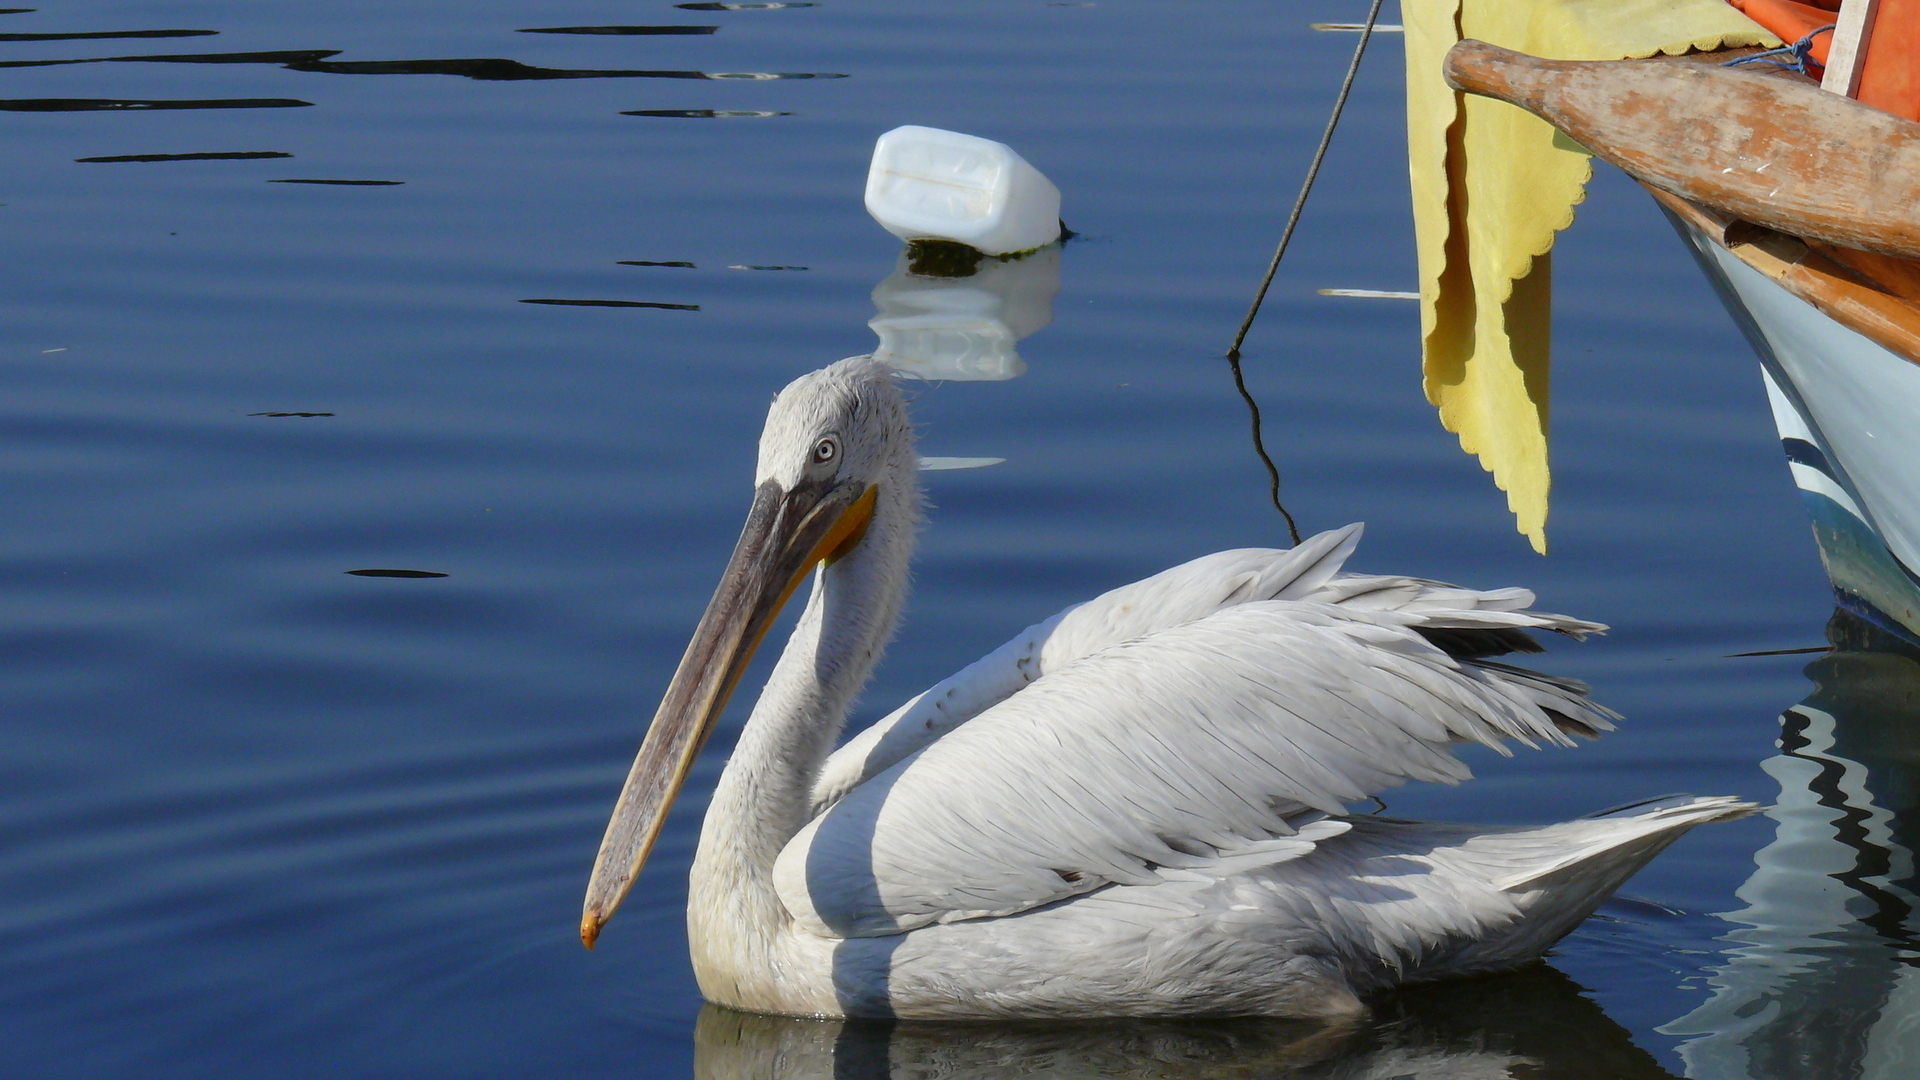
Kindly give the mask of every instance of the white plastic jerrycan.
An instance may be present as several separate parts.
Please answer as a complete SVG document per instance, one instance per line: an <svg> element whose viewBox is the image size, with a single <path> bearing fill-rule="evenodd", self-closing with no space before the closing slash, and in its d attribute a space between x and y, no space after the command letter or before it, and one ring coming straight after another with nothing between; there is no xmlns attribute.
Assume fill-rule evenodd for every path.
<svg viewBox="0 0 1920 1080"><path fill-rule="evenodd" d="M865 207L884 228L904 240L945 240L966 244L992 256L1023 252L1049 244L1060 237L1060 194L1054 184L1005 144L952 131L909 125L887 132L877 141L865 189Z"/></svg>

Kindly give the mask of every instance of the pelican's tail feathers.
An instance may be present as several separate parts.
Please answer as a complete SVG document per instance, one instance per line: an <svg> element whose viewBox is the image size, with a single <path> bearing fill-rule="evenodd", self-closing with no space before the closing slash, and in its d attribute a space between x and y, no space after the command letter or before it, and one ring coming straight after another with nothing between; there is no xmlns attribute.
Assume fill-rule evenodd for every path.
<svg viewBox="0 0 1920 1080"><path fill-rule="evenodd" d="M1756 812L1760 807L1733 797L1672 795L1566 822L1535 828L1490 830L1477 835L1450 853L1468 865L1456 867L1479 875L1512 904L1513 917L1500 927L1487 926L1478 941L1422 967L1419 977L1429 978L1512 967L1537 957L1580 924L1658 854L1696 825L1740 819Z"/></svg>
<svg viewBox="0 0 1920 1080"><path fill-rule="evenodd" d="M1696 825L1745 818L1760 808L1733 797L1678 794L1665 796L1604 811L1583 818L1523 834L1507 834L1518 840L1524 835L1523 847L1535 848L1541 839L1551 837L1552 843L1538 860L1495 878L1493 884L1507 893L1550 891L1562 887L1562 882L1607 883L1596 905L1667 846Z"/></svg>
<svg viewBox="0 0 1920 1080"><path fill-rule="evenodd" d="M1695 825L1739 819L1760 809L1733 797L1668 796L1574 820L1538 827L1483 827L1365 817L1351 818L1353 842L1321 846L1323 851L1342 848L1361 860L1347 871L1365 880L1382 854L1426 862L1431 872L1412 887L1407 902L1381 905L1368 912L1367 931L1384 966L1354 972L1362 989L1508 969L1530 962L1575 928L1652 859Z"/></svg>

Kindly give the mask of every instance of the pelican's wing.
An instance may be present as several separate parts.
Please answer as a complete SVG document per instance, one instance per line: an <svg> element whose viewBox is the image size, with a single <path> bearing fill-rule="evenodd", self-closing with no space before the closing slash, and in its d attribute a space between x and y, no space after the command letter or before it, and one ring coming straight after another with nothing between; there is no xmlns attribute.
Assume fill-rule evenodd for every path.
<svg viewBox="0 0 1920 1080"><path fill-rule="evenodd" d="M1532 592L1518 588L1478 591L1407 577L1354 575L1339 572L1361 538L1362 526L1355 524L1312 536L1293 549L1238 548L1204 556L1067 609L1027 629L973 664L920 694L840 747L824 765L813 790L812 811L815 816L859 785L1044 676L1107 647L1184 625L1243 604L1277 599L1333 603L1349 609L1436 615L1415 627L1451 654L1480 656L1540 651L1521 627L1543 628L1576 637L1606 629L1601 624L1529 612L1514 621L1444 626L1439 612L1522 612L1535 601Z"/></svg>
<svg viewBox="0 0 1920 1080"><path fill-rule="evenodd" d="M1159 632L1249 601L1298 598L1321 588L1333 579L1362 536L1362 526L1356 524L1314 535L1293 549L1235 549L1207 555L1073 606L1029 628L979 660L918 695L844 744L827 760L815 785L813 801L815 814L863 782L1045 675L1107 646Z"/></svg>
<svg viewBox="0 0 1920 1080"><path fill-rule="evenodd" d="M1290 835L1289 819L1313 810L1338 815L1353 801L1412 779L1457 783L1471 775L1449 744L1468 739L1501 749L1504 738L1561 744L1611 728L1612 713L1585 700L1585 686L1502 665L1453 657L1423 636L1423 630L1591 629L1592 625L1495 604L1407 611L1405 602L1367 610L1338 603L1284 600L1244 603L1150 635L1098 649L1005 698L857 787L801 831L776 860L775 887L801 926L835 937L894 934L932 922L1010 914L1113 882L1152 883L1159 868L1200 865L1253 842ZM1386 588L1360 583L1356 597Z"/></svg>

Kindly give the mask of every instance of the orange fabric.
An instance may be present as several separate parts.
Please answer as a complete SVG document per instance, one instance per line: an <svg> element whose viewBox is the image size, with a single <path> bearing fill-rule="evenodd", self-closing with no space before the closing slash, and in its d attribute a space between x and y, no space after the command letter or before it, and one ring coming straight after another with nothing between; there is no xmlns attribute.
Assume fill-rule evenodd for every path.
<svg viewBox="0 0 1920 1080"><path fill-rule="evenodd" d="M1920 121L1920 54L1920 0L1880 0L1869 40L1857 98L1863 103L1911 120Z"/></svg>
<svg viewBox="0 0 1920 1080"><path fill-rule="evenodd" d="M1728 0L1729 4L1789 44L1797 42L1815 30L1834 25L1836 13L1792 0ZM1829 31L1814 38L1810 48L1811 59L1824 68L1832 35Z"/></svg>

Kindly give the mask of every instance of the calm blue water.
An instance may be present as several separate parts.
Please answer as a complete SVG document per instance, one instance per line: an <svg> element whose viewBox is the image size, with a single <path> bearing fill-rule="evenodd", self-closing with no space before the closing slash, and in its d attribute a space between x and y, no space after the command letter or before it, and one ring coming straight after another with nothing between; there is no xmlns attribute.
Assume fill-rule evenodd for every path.
<svg viewBox="0 0 1920 1080"><path fill-rule="evenodd" d="M0 364L0 1051L16 1076L681 1076L693 1066L699 1003L685 956L684 879L698 818L730 729L718 736L640 885L592 955L575 940L581 889L633 748L738 530L766 399L797 373L873 346L871 294L899 253L859 202L872 139L901 122L949 127L1010 142L1059 183L1072 228L1052 325L1023 342L1024 378L935 384L917 392L926 454L1006 457L994 468L937 474L911 617L867 700L866 720L1067 603L1218 547L1285 543L1222 355L1267 258L1354 41L1306 24L1360 18L1362 3L889 3L837 0L773 10L681 10L656 0L280 3L43 1L40 11L0 15ZM1122 1074L1422 1075L1845 1076L1874 1073L1871 1026L1896 1019L1915 928L1900 836L1914 826L1912 660L1725 656L1821 644L1832 601L1769 422L1754 359L1650 201L1604 169L1557 255L1553 554L1532 555L1487 478L1440 427L1420 394L1414 304L1317 296L1316 288L1413 288L1396 36L1370 54L1320 186L1244 358L1291 509L1308 530L1367 521L1358 568L1538 590L1544 606L1612 623L1611 636L1555 650L1542 667L1588 679L1631 723L1580 751L1476 758L1476 784L1393 795L1397 815L1540 822L1676 789L1806 803L1793 857L1786 812L1689 835L1533 972L1392 997L1355 1033L1251 1024L897 1031L707 1017L699 1027L705 1075L877 1075L891 1057L917 1075ZM710 35L519 33L527 27L716 26ZM14 40L15 35L207 30L198 36ZM522 304L525 299L616 300L679 308ZM1811 696L1821 716L1786 729L1779 714ZM776 112L744 117L623 116L624 111ZM349 576L366 568L434 571L440 579ZM84 161L188 153L275 157Z"/></svg>

